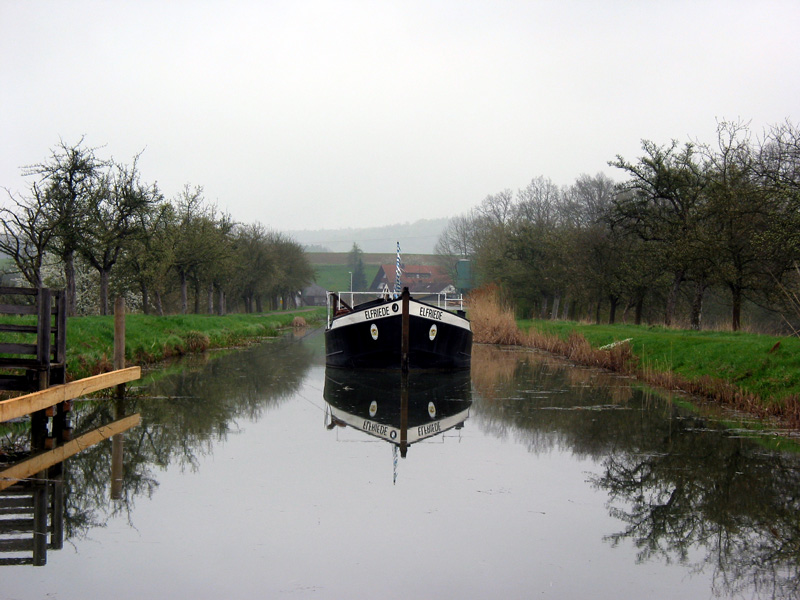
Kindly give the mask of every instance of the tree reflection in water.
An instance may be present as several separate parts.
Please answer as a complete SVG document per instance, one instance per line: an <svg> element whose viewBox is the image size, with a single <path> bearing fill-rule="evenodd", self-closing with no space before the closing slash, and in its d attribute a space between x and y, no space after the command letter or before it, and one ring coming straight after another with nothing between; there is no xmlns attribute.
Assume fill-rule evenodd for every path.
<svg viewBox="0 0 800 600"><path fill-rule="evenodd" d="M796 455L760 452L753 441L727 436L720 430L708 430L700 419L683 419L668 439L652 437L654 443L638 448L620 448L604 459L605 473L593 479L593 483L608 492L610 513L627 524L624 530L607 537L613 545L630 539L639 550L637 559L644 561L658 557L690 564L697 570L713 569L715 586L724 594L754 592L759 596L781 598L796 597L800 583L800 511L800 472Z"/></svg>
<svg viewBox="0 0 800 600"><path fill-rule="evenodd" d="M299 387L312 363L310 348L288 340L280 340L225 354L221 352L205 355L200 363L182 363L175 368L160 370L158 380L151 377L144 390L120 403L105 399L76 402L73 413L74 437L120 418L123 414L141 413L141 425L124 433L124 462L121 477L112 493L112 443L100 443L85 449L59 466L59 479L63 475L65 505L63 525L66 539L78 539L86 536L91 529L104 526L111 518L124 515L130 524L136 500L141 497L150 498L159 486L156 471L174 463L192 469L197 468L199 457L210 453L214 443L236 432L238 419L256 419L294 394ZM3 433L5 454L11 449L19 449L23 455L28 453L29 427L22 423L5 426Z"/></svg>
<svg viewBox="0 0 800 600"><path fill-rule="evenodd" d="M477 346L473 354L473 379L476 420L499 437L513 435L538 454L557 447L592 459L602 466L602 473L590 477L591 484L607 492L609 513L626 524L623 530L605 537L610 544L634 543L639 563L657 559L684 564L698 573L712 568L715 594L774 598L797 597L800 592L800 454L769 449L757 439L740 435L710 418L694 415L631 385L629 380L588 369L568 367L562 362L536 352L507 351Z"/></svg>

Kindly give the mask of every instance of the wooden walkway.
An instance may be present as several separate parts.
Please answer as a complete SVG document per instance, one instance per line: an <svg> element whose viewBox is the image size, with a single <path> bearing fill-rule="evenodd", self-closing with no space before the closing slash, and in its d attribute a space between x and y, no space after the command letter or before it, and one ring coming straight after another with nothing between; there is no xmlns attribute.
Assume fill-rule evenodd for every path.
<svg viewBox="0 0 800 600"><path fill-rule="evenodd" d="M5 400L0 402L0 423L42 410L63 402L77 398L90 393L138 379L141 375L141 368L137 366L89 377L65 384L52 386L47 389Z"/></svg>

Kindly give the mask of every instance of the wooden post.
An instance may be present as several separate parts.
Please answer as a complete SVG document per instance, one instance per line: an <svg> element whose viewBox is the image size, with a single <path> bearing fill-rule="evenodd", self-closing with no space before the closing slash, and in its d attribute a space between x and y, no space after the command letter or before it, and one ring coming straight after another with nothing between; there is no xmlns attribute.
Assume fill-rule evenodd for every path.
<svg viewBox="0 0 800 600"><path fill-rule="evenodd" d="M110 496L112 500L118 500L122 498L124 465L124 455L123 451L124 445L124 432L115 433L111 438L112 443L111 478L111 487ZM125 399L117 399L115 405L115 420L120 420L124 418L125 408Z"/></svg>
<svg viewBox="0 0 800 600"><path fill-rule="evenodd" d="M46 473L42 471L32 477L33 483L32 487L33 505L33 566L44 566L46 563L48 539L48 494Z"/></svg>
<svg viewBox="0 0 800 600"><path fill-rule="evenodd" d="M62 290L54 293L56 313L55 326L55 362L59 365L55 373L51 368L50 384L62 384L66 383L66 330L67 326L66 305L66 293Z"/></svg>
<svg viewBox="0 0 800 600"><path fill-rule="evenodd" d="M41 287L37 289L36 303L37 307L36 360L38 367L34 374L36 378L36 388L40 391L45 390L49 387L49 383L51 355L51 294L49 289ZM48 415L45 409L31 413L31 427L30 438L32 448L41 449L45 447L48 435L47 431Z"/></svg>
<svg viewBox="0 0 800 600"><path fill-rule="evenodd" d="M401 354L401 371L407 374L409 367L409 328L409 292L408 287L404 287L401 294L402 312Z"/></svg>
<svg viewBox="0 0 800 600"><path fill-rule="evenodd" d="M114 370L121 370L125 368L125 302L123 297L117 297L115 301L114 316ZM120 399L125 396L125 383L119 383L116 388L116 397Z"/></svg>
<svg viewBox="0 0 800 600"><path fill-rule="evenodd" d="M112 436L112 450L111 475L110 498L114 500L122 499L124 455L123 451L124 443L124 433L120 433Z"/></svg>
<svg viewBox="0 0 800 600"><path fill-rule="evenodd" d="M37 298L38 310L36 359L39 365L38 380L38 389L43 390L49 388L49 375L51 359L51 337L52 333L51 324L51 291L47 288L39 288Z"/></svg>
<svg viewBox="0 0 800 600"><path fill-rule="evenodd" d="M51 524L50 539L50 547L54 549L59 550L63 548L64 536L64 519L65 507L64 486L63 463L60 463L63 471L54 476L51 475L53 497L51 507L51 515L50 520Z"/></svg>

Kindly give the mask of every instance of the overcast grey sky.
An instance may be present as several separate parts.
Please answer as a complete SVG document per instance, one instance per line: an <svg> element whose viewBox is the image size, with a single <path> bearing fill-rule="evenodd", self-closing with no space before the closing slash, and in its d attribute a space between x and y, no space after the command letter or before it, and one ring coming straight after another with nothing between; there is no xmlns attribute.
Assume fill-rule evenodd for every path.
<svg viewBox="0 0 800 600"><path fill-rule="evenodd" d="M666 144L670 139L712 141L717 119L743 119L759 134L766 125L800 119L800 1L752 1L440 1L151 1L121 2L0 0L0 184L14 192L27 191L18 167L44 160L59 141L105 147L99 153L127 163L142 149L141 172L145 182L157 182L167 197L173 198L186 183L204 186L206 197L237 219L281 229L360 227L452 216L466 211L492 192L523 187L540 174L566 186L582 173L621 176L606 164L618 154L636 159L643 138Z"/></svg>

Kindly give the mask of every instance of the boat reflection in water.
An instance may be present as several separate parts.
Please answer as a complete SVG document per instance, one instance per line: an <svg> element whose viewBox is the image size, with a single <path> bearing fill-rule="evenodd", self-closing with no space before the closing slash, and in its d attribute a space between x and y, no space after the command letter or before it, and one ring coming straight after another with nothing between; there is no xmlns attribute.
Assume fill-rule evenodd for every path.
<svg viewBox="0 0 800 600"><path fill-rule="evenodd" d="M443 433L449 429L461 429L469 415L471 403L470 371L433 372L412 372L349 370L328 368L326 372L324 396L329 408L330 418L326 425L329 430L337 426L348 426L393 444L404 459L409 445Z"/></svg>

